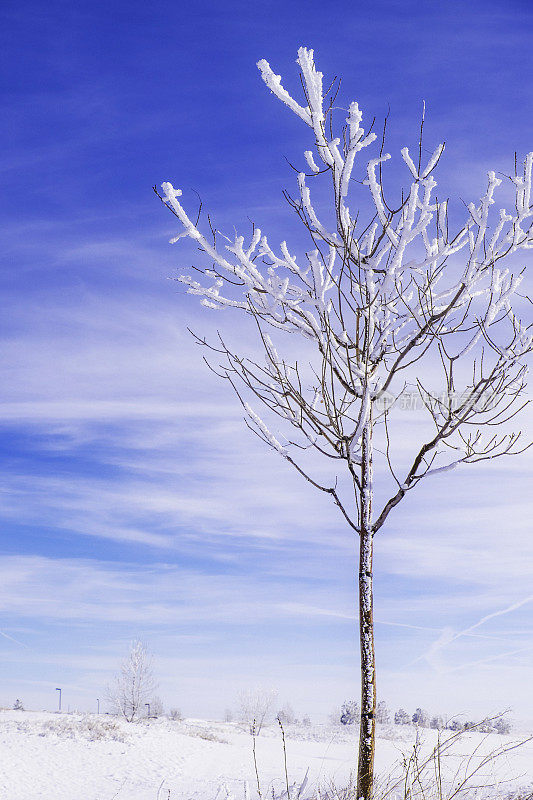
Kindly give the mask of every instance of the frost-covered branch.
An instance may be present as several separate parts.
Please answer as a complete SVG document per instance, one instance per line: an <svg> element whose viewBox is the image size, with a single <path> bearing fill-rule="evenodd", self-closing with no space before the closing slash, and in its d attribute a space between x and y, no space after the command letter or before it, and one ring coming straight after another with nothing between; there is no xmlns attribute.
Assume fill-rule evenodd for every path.
<svg viewBox="0 0 533 800"><path fill-rule="evenodd" d="M256 321L267 364L261 366L223 348L231 369L263 406L301 433L302 439L283 444L249 405L248 419L266 443L286 458L293 447L310 447L331 458L346 460L351 473L360 462L361 435L374 400L391 389L399 374L409 370L429 352L439 350L450 391L455 364L471 356L482 346L497 356L495 370L473 380L463 405L452 412L442 404L429 408L437 427L436 438L423 446L421 457L398 490L401 496L424 476L435 472L440 466L429 469L426 459L464 425L472 423L475 410L501 396L509 375L521 367L532 346L531 330L515 317L511 305L524 276L499 267L499 262L519 250L533 248L533 210L531 204L533 152L525 157L521 174L511 179L515 192L514 208L493 213L496 192L503 181L489 171L486 190L479 201L468 203L466 219L453 235L450 231L447 202L437 202L435 173L445 146L437 144L425 164L416 165L407 146L400 151L411 183L398 210L391 210L384 197L381 174L391 155L387 153L368 159L363 187L374 206L374 218L365 224L348 207L354 187L361 192L360 184L351 181L355 165L377 136L362 127L363 115L356 101L349 103L342 128L332 137L331 101L311 50L299 48L298 59L304 90L303 102L292 97L266 61L257 63L263 80L272 93L312 130L314 145L303 154L315 181L330 175L333 214L327 220L319 218L304 171L297 175L298 199L288 199L316 245L301 258L284 240L277 246L255 225L250 236L225 237L212 228L207 232L184 210L181 191L166 181L159 196L180 222L181 229L171 242L191 238L207 262L194 276L183 274L178 278L203 305L214 310L237 309ZM288 364L278 356L264 327L304 337L317 355L311 367L316 379L303 378L297 364ZM470 444L461 461L474 461L477 457ZM451 259L463 258L464 268L450 267ZM505 342L504 324L511 333Z"/></svg>

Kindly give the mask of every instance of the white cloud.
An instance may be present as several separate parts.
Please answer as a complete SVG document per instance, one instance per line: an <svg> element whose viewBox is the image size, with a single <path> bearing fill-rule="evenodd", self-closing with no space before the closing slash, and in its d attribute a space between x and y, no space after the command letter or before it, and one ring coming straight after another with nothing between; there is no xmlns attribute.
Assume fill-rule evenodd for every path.
<svg viewBox="0 0 533 800"><path fill-rule="evenodd" d="M161 642L183 627L194 627L199 646L220 630L216 654L227 696L233 675L243 681L250 665L283 682L290 673L294 691L303 683L310 703L320 671L307 649L290 671L279 653L266 664L263 645L257 657L251 644L243 648L238 630L249 628L281 650L284 626L304 627L329 661L338 661L331 669L324 705L342 693L354 695L356 540L327 498L313 490L244 428L236 399L207 369L184 328L195 318L178 298L145 301L136 288L117 299L90 294L74 300L51 293L32 296L14 316L14 332L4 351L8 372L0 418L5 434L27 436L32 448L27 460L17 453L6 469L1 493L4 524L56 531L54 546L42 537L34 547L41 555L13 556L0 562L7 579L0 592L6 633L51 659L37 632L26 637L13 630L30 622L66 626L72 638L80 625L107 637L113 625L113 659L129 634L141 629ZM463 685L476 689L460 666L478 661L485 681L481 694L513 661L525 675L528 667L521 663L524 632L532 629L529 610L519 609L524 628L494 616L480 632L475 621L517 602L518 587L527 585L532 554L528 484L531 455L496 467L481 465L418 487L405 501L376 538L376 619L383 691L395 698L393 683L415 698L408 680L393 670L416 660L417 691L440 698L434 675L446 672L450 710ZM426 425L418 416L397 417L396 456L404 467ZM205 654L172 662L187 671L189 692L217 697L204 674L212 657ZM93 686L112 659L101 650L87 665ZM433 643L445 628L473 632L447 648ZM59 661L73 671L82 669L82 662L63 641ZM110 541L133 549L113 563L104 561ZM16 664L29 664L24 649L2 636L4 646L16 648ZM221 316L204 315L199 323L212 333ZM61 557L43 557L55 548L60 537ZM327 475L322 465L312 463L318 475ZM476 658L469 643L484 647ZM171 666L164 680L171 686ZM72 555L82 546L83 558Z"/></svg>

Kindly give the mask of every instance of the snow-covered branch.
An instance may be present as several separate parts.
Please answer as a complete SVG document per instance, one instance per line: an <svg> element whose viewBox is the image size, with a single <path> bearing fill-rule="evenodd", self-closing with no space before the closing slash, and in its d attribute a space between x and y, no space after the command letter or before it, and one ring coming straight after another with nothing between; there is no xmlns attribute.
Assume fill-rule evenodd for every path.
<svg viewBox="0 0 533 800"><path fill-rule="evenodd" d="M448 390L453 391L456 363L474 359L473 381L464 388L462 404L454 408L442 400L424 401L436 425L435 439L425 442L387 512L422 478L489 456L475 439L463 438L462 458L446 466L433 462L443 445L450 447L466 426L492 424L511 417L521 394L513 389L513 380L523 385L524 359L533 347L532 331L515 316L513 304L524 274L499 265L512 254L533 248L533 212L531 191L533 152L525 156L521 172L510 180L515 194L512 210L494 209L501 180L490 170L485 190L479 200L468 203L463 224L451 232L447 201L438 201L436 172L445 147L438 143L424 164L420 142L418 164L406 146L400 152L410 184L398 209L389 207L382 182L392 155L381 151L361 165L366 177L362 184L352 180L353 170L377 136L363 128L363 113L355 100L340 113L334 88L325 89L324 75L315 67L313 50L301 47L296 58L302 76L303 100L291 95L265 59L257 66L268 89L313 132L302 157L308 170L297 173L297 197L285 196L310 235L312 247L303 255L285 241L276 244L256 225L248 237L236 233L230 238L191 219L182 202L182 192L166 181L159 196L181 224L173 242L191 239L206 261L193 275L181 274L178 280L210 310L236 309L255 320L267 360L264 367L222 346L234 386L236 380L267 409L299 433L284 444L245 400L248 422L263 440L286 459L294 447L313 448L334 461L345 460L353 477L361 465L361 443L375 400L431 351L440 357ZM266 329L303 336L313 378L303 377L300 367L278 356ZM312 181L329 181L331 196L330 214L319 213L313 201ZM510 452L508 441L499 440L499 447L490 449L490 457ZM374 206L367 221L361 218L360 205Z"/></svg>

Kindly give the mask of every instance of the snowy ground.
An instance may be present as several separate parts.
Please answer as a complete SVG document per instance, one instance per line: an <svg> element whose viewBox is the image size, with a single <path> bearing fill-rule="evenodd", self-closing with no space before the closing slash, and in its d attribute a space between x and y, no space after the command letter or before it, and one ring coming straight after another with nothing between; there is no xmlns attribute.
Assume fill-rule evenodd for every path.
<svg viewBox="0 0 533 800"><path fill-rule="evenodd" d="M251 797L255 796L256 783L252 752L252 737L237 724L189 720L174 722L164 718L131 725L109 716L0 711L0 797L5 800L181 800L185 798L211 800L226 798L224 784L237 800L244 797L244 781L249 781ZM309 728L288 725L286 732L289 781L301 781L309 768L310 788L334 782L339 788L347 784L354 761L356 733L352 728L317 726ZM482 783L499 782L492 794L503 794L519 786L533 784L533 742L529 742L498 759L496 766L488 770ZM278 729L273 727L263 731L256 741L257 761L264 795L283 788L283 751ZM383 726L379 731L377 750L377 770L388 773L412 748L416 732L411 726ZM453 769L478 747L484 752L515 742L518 737L470 733L461 740ZM434 746L436 731L423 731L426 750Z"/></svg>

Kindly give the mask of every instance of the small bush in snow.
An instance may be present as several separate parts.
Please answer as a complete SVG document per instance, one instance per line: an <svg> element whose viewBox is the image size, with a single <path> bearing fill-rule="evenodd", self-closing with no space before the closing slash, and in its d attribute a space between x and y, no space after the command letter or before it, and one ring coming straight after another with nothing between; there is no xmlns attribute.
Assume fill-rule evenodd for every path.
<svg viewBox="0 0 533 800"><path fill-rule="evenodd" d="M89 716L82 718L61 718L43 721L39 726L25 727L24 730L35 730L39 736L44 737L51 735L66 739L83 739L90 741L110 740L122 742L126 741L126 735L117 723L111 720L101 720Z"/></svg>
<svg viewBox="0 0 533 800"><path fill-rule="evenodd" d="M498 734L505 735L509 734L511 731L511 725L506 719L500 718L495 721L494 725L494 729Z"/></svg>
<svg viewBox="0 0 533 800"><path fill-rule="evenodd" d="M214 742L226 744L229 743L224 738L219 737L211 731L207 730L191 730L186 733L190 736L196 737L210 742Z"/></svg>
<svg viewBox="0 0 533 800"><path fill-rule="evenodd" d="M174 721L181 721L183 718L182 714L180 710L176 708L171 708L169 714L170 719Z"/></svg>
<svg viewBox="0 0 533 800"><path fill-rule="evenodd" d="M340 725L341 711L340 709L336 708L329 714L328 719L329 723L332 725Z"/></svg>
<svg viewBox="0 0 533 800"><path fill-rule="evenodd" d="M278 712L277 717L281 722L283 724L290 724L288 725L296 724L298 721L295 715L294 711L292 707L289 703L286 703L280 711Z"/></svg>
<svg viewBox="0 0 533 800"><path fill-rule="evenodd" d="M395 713L394 720L395 725L403 725L410 724L411 720L407 713L404 709L400 709Z"/></svg>
<svg viewBox="0 0 533 800"><path fill-rule="evenodd" d="M462 723L457 719L453 719L448 723L447 728L450 730L456 732L460 731L464 729L464 724Z"/></svg>
<svg viewBox="0 0 533 800"><path fill-rule="evenodd" d="M429 727L429 716L427 712L421 708L417 708L414 713L412 717L412 723L421 727Z"/></svg>
<svg viewBox="0 0 533 800"><path fill-rule="evenodd" d="M344 725L348 725L353 724L359 721L360 714L360 710L359 705L355 700L351 700L344 702L341 708L340 722Z"/></svg>

